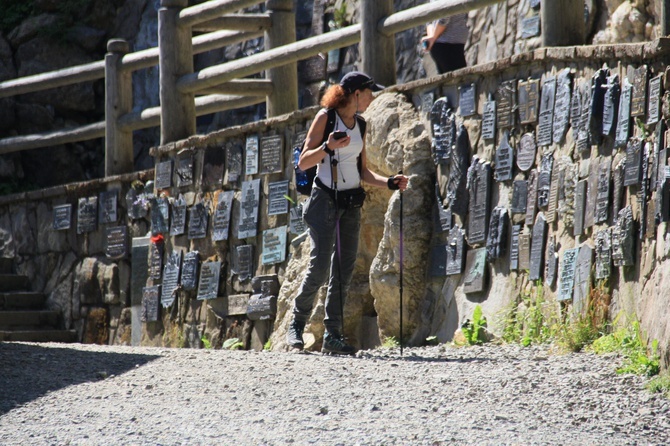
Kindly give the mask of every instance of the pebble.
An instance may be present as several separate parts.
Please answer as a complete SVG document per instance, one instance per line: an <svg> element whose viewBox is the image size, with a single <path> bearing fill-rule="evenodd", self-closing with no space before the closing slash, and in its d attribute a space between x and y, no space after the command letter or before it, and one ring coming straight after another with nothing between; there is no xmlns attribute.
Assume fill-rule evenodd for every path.
<svg viewBox="0 0 670 446"><path fill-rule="evenodd" d="M657 445L670 444L670 403L660 395L650 393L644 388L647 378L615 374L622 358L584 353L556 354L546 346L488 345L474 348L454 348L444 345L420 348L405 348L401 358L399 349L383 349L359 352L355 357L323 356L317 353L298 354L217 350L188 350L141 347L16 343L0 343L0 445L194 445L227 444L252 445L427 445L466 444Z"/></svg>

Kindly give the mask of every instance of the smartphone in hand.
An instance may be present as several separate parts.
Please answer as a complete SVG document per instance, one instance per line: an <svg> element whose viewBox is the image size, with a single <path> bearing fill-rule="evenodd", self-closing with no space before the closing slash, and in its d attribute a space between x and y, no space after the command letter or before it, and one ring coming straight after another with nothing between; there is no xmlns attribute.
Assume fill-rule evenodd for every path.
<svg viewBox="0 0 670 446"><path fill-rule="evenodd" d="M333 134L333 138L336 140L338 140L346 137L347 136L347 132L345 131L335 131Z"/></svg>

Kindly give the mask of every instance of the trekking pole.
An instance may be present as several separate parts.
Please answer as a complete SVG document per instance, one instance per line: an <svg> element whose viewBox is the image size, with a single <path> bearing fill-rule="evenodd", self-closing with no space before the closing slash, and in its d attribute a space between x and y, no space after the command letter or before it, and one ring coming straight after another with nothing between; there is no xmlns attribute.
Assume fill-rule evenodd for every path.
<svg viewBox="0 0 670 446"><path fill-rule="evenodd" d="M339 288L339 295L341 315L341 336L344 336L344 308L342 288L341 271L341 254L340 231L340 222L338 202L338 198L337 179L338 181L337 170L338 160L331 155L331 174L333 181L333 187L335 194L336 222L336 240L337 264Z"/></svg>
<svg viewBox="0 0 670 446"><path fill-rule="evenodd" d="M400 316L399 330L400 344L400 352L403 357L403 270L404 258L403 225L403 191L400 189L400 214L399 221L400 219L399 236L399 258L400 262L399 269L399 290L400 300L399 304ZM401 170L398 174L402 174Z"/></svg>

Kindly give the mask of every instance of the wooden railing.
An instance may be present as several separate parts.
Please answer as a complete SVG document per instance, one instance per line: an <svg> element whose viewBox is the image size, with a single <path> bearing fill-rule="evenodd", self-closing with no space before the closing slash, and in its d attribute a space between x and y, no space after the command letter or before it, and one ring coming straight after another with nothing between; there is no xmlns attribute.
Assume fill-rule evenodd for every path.
<svg viewBox="0 0 670 446"><path fill-rule="evenodd" d="M196 116L252 105L266 101L268 116L276 116L296 110L298 106L297 61L361 42L362 68L379 82L389 86L396 83L394 34L435 19L495 4L501 0L444 0L393 13L393 0L361 0L361 23L296 42L294 0L265 0L266 14L233 14L243 9L259 4L260 0L213 0L187 8L188 0L162 0L158 13L159 27L159 47L130 53L128 43L119 39L109 40L105 60L0 83L0 98L105 78L105 121L51 132L0 139L0 154L105 137L105 176L133 171L133 130L161 126L161 145L194 135ZM260 37L265 36L265 52L193 72L193 55ZM160 69L160 106L133 113L132 72L158 65ZM264 71L266 79L241 79ZM193 31L204 31L209 33L193 37ZM574 3L584 0L567 0Z"/></svg>

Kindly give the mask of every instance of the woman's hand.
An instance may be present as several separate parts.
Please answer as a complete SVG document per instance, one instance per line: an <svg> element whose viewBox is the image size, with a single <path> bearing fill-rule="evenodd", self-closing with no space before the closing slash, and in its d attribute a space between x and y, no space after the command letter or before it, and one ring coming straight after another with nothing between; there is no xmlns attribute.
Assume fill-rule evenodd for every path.
<svg viewBox="0 0 670 446"><path fill-rule="evenodd" d="M429 52L432 48L433 45L435 41L435 37L424 36L421 40L421 45L425 52Z"/></svg>
<svg viewBox="0 0 670 446"><path fill-rule="evenodd" d="M348 135L342 138L338 139L335 138L335 132L330 132L327 142L327 147L331 150L335 150L346 147L348 146L352 138Z"/></svg>
<svg viewBox="0 0 670 446"><path fill-rule="evenodd" d="M399 174L389 177L387 184L390 190L399 190L403 191L407 189L408 183L408 177L402 174Z"/></svg>

